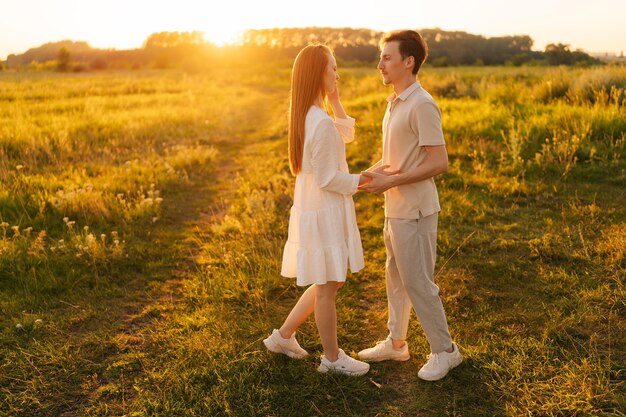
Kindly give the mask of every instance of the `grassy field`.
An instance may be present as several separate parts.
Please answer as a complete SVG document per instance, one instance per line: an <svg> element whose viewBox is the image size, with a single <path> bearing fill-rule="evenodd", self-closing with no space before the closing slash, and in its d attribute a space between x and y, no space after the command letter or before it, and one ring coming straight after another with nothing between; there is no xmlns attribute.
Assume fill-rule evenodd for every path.
<svg viewBox="0 0 626 417"><path fill-rule="evenodd" d="M0 81L0 416L519 416L626 416L626 67L582 68L425 68L419 78L440 104L450 160L450 171L437 178L441 205L436 273L452 333L467 360L442 381L427 384L416 377L429 349L417 320L412 318L408 340L413 359L405 363L376 363L365 377L351 378L315 373L321 347L312 318L299 331L299 341L314 356L299 362L268 353L260 341L281 322L303 289L278 276L294 182L286 159L286 121L289 67L260 66L192 73L173 71L108 72L87 74L2 73ZM357 352L386 336L382 197L358 193L354 198L367 261L365 270L350 277L338 296L339 342L346 352ZM347 147L350 168L358 172L380 158L381 123L388 91L373 68L340 68L342 97L348 113L357 119L357 141Z"/></svg>

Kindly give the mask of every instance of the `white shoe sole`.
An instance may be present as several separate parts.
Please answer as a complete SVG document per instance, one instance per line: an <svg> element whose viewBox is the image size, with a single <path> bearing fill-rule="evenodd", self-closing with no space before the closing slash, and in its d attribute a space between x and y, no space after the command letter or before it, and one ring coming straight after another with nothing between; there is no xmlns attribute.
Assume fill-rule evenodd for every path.
<svg viewBox="0 0 626 417"><path fill-rule="evenodd" d="M272 352L285 354L287 356L294 359L301 359L307 356L307 354L300 355L290 350L284 348L273 341L271 336L263 340L264 345Z"/></svg>
<svg viewBox="0 0 626 417"><path fill-rule="evenodd" d="M361 360L371 362L379 362L389 360L404 362L410 359L410 353L405 356L389 356L375 357L371 358L365 357L360 354L357 354L357 357Z"/></svg>
<svg viewBox="0 0 626 417"><path fill-rule="evenodd" d="M449 372L449 371L453 369L462 363L464 357L460 356L457 362L452 363L449 369L442 375L430 376L426 376L420 375L419 371L418 373L418 377L423 380L428 381L437 381L443 379Z"/></svg>
<svg viewBox="0 0 626 417"><path fill-rule="evenodd" d="M331 372L337 374L341 374L351 376L360 376L364 375L369 371L369 367L366 369L359 371L355 371L343 370L335 368L328 367L322 364L321 363L317 369L319 373L326 373Z"/></svg>

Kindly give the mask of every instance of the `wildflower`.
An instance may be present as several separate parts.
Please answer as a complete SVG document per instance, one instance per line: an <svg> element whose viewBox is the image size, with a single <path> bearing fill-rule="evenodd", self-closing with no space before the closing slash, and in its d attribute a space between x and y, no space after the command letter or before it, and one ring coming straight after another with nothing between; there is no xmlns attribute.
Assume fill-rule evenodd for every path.
<svg viewBox="0 0 626 417"><path fill-rule="evenodd" d="M21 330L23 327L21 323L17 323L15 327L17 330Z"/></svg>
<svg viewBox="0 0 626 417"><path fill-rule="evenodd" d="M75 221L69 221L66 223L68 227L69 228L71 229L75 223Z"/></svg>
<svg viewBox="0 0 626 417"><path fill-rule="evenodd" d="M84 228L83 229L87 232L89 230L89 226L84 226Z"/></svg>
<svg viewBox="0 0 626 417"><path fill-rule="evenodd" d="M106 234L101 234L100 237L103 243L106 239Z"/></svg>
<svg viewBox="0 0 626 417"><path fill-rule="evenodd" d="M157 217L153 217L152 220L153 223L157 222L159 218Z"/></svg>
<svg viewBox="0 0 626 417"><path fill-rule="evenodd" d="M120 240L116 239L113 241L114 245L117 245L115 246L119 245L119 241Z"/></svg>
<svg viewBox="0 0 626 417"><path fill-rule="evenodd" d="M68 217L64 217L63 220L65 223L68 223L69 219Z"/></svg>
<svg viewBox="0 0 626 417"><path fill-rule="evenodd" d="M24 167L23 165L18 165L15 167L17 171L21 171Z"/></svg>
<svg viewBox="0 0 626 417"><path fill-rule="evenodd" d="M0 223L0 225L1 227L6 229L9 225L9 223L5 222L4 222Z"/></svg>
<svg viewBox="0 0 626 417"><path fill-rule="evenodd" d="M155 200L156 203L159 204L163 201L163 198L159 197L158 196Z"/></svg>

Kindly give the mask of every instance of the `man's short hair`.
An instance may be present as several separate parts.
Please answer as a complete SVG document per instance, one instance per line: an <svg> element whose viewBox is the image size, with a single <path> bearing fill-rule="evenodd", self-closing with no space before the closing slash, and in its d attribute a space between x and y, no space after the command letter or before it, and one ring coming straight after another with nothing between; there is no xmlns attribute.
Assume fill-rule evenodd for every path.
<svg viewBox="0 0 626 417"><path fill-rule="evenodd" d="M426 61L428 54L428 48L426 42L418 32L411 30L398 30L386 34L380 41L381 49L384 44L394 41L399 42L399 49L403 59L413 55L415 62L412 72L413 74L417 74L422 64Z"/></svg>

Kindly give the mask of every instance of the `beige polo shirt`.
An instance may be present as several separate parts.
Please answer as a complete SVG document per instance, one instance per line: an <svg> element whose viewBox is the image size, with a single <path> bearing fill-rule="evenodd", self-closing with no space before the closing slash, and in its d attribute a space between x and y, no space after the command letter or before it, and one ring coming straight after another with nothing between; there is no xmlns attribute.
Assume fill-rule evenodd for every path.
<svg viewBox="0 0 626 417"><path fill-rule="evenodd" d="M426 159L426 153L422 146L445 145L441 124L441 111L430 94L422 88L420 83L418 80L399 95L393 94L387 98L388 103L387 108L383 121L383 146L382 163L390 166L389 170L398 170L406 172L414 169ZM391 218L416 219L430 215L440 211L439 200L433 177L414 183L397 186L385 191L385 216Z"/></svg>

